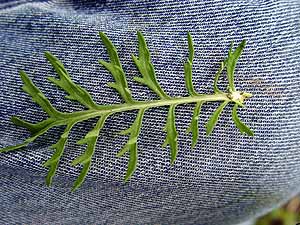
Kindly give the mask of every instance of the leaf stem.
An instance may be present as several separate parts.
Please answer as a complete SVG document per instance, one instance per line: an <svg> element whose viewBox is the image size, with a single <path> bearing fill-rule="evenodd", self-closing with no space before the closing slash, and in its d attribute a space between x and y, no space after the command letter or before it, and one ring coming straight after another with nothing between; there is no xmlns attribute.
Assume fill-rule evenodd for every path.
<svg viewBox="0 0 300 225"><path fill-rule="evenodd" d="M128 103L108 105L104 106L102 105L98 105L97 109L89 109L84 111L68 113L63 113L63 117L71 118L82 121L85 120L106 114L111 114L113 113L129 111L143 109L154 108L164 106L176 105L194 103L201 102L230 101L234 101L229 98L229 94L225 93L221 93L219 94L207 94L194 96L184 97L175 97L167 99L163 99L150 101L136 101L133 103Z"/></svg>

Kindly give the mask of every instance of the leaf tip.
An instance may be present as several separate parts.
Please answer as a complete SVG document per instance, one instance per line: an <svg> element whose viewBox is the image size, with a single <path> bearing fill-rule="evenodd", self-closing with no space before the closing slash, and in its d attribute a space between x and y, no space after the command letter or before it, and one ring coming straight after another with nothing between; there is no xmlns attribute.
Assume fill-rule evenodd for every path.
<svg viewBox="0 0 300 225"><path fill-rule="evenodd" d="M167 138L162 145L161 144L162 148L166 148L168 144L169 144Z"/></svg>
<svg viewBox="0 0 300 225"><path fill-rule="evenodd" d="M45 180L46 186L48 187L52 186L52 180L53 176L48 173L48 174Z"/></svg>
<svg viewBox="0 0 300 225"><path fill-rule="evenodd" d="M72 187L71 190L72 194L73 193L77 190L78 190L79 187Z"/></svg>
<svg viewBox="0 0 300 225"><path fill-rule="evenodd" d="M24 70L20 70L19 73L20 76L23 82L25 82L25 79L28 79L28 76Z"/></svg>
<svg viewBox="0 0 300 225"><path fill-rule="evenodd" d="M50 161L48 160L42 164L42 166L47 168L48 167L51 165Z"/></svg>
<svg viewBox="0 0 300 225"><path fill-rule="evenodd" d="M52 53L50 51L46 51L45 50L44 55L47 59L52 56Z"/></svg>
<svg viewBox="0 0 300 225"><path fill-rule="evenodd" d="M170 163L172 167L174 164L175 160L171 159Z"/></svg>
<svg viewBox="0 0 300 225"><path fill-rule="evenodd" d="M79 189L81 185L81 183L76 183L72 186L71 191L73 193Z"/></svg>
<svg viewBox="0 0 300 225"><path fill-rule="evenodd" d="M129 149L128 145L126 145L115 155L119 158L123 156L123 155L129 151Z"/></svg>
<svg viewBox="0 0 300 225"><path fill-rule="evenodd" d="M130 173L126 173L125 177L124 178L124 182L125 184L129 182L132 177L134 171Z"/></svg>
<svg viewBox="0 0 300 225"><path fill-rule="evenodd" d="M103 65L104 66L107 62L103 60L98 60L99 64Z"/></svg>
<svg viewBox="0 0 300 225"><path fill-rule="evenodd" d="M106 34L104 32L100 32L98 33L101 39L106 38Z"/></svg>
<svg viewBox="0 0 300 225"><path fill-rule="evenodd" d="M11 122L12 122L16 125L18 125L21 120L20 118L16 116L13 116L10 118Z"/></svg>
<svg viewBox="0 0 300 225"><path fill-rule="evenodd" d="M246 39L243 39L240 45L242 45L240 46L244 48L245 47L247 42Z"/></svg>
<svg viewBox="0 0 300 225"><path fill-rule="evenodd" d="M75 159L71 162L71 166L75 167L76 166L80 163L77 159L78 158Z"/></svg>
<svg viewBox="0 0 300 225"><path fill-rule="evenodd" d="M142 32L138 30L137 32L137 36L140 38L143 38L143 36Z"/></svg>
<svg viewBox="0 0 300 225"><path fill-rule="evenodd" d="M206 136L210 136L212 132L211 130L207 128L206 131Z"/></svg>
<svg viewBox="0 0 300 225"><path fill-rule="evenodd" d="M255 135L254 132L255 131L249 130L251 131L247 134L252 137Z"/></svg>
<svg viewBox="0 0 300 225"><path fill-rule="evenodd" d="M197 142L192 142L191 148L193 151L196 146Z"/></svg>

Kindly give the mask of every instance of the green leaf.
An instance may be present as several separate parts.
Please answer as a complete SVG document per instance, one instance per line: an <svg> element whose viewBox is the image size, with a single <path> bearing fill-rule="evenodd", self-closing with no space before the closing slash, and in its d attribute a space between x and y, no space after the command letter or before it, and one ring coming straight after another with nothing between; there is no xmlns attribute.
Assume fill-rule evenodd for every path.
<svg viewBox="0 0 300 225"><path fill-rule="evenodd" d="M199 134L199 130L198 126L199 116L202 106L204 102L205 101L200 101L202 102L197 102L195 107L194 110L191 122L187 130L187 133L192 133L192 147L193 149L196 145L198 140Z"/></svg>
<svg viewBox="0 0 300 225"><path fill-rule="evenodd" d="M129 139L123 148L118 152L117 156L120 157L124 155L128 150L130 154L129 159L127 170L125 177L125 182L129 180L134 172L135 172L137 165L137 142L139 134L141 129L143 117L145 110L146 109L140 109L136 118L131 127L121 132L122 135L125 135L130 134Z"/></svg>
<svg viewBox="0 0 300 225"><path fill-rule="evenodd" d="M115 81L115 82L110 84L109 86L117 90L120 95L126 103L131 103L133 100L131 94L131 92L128 86L125 73L122 68L117 51L115 47L106 35L102 32L99 33L99 34L102 41L106 48L109 55L110 61L110 63L100 60L99 63L103 65L112 75Z"/></svg>
<svg viewBox="0 0 300 225"><path fill-rule="evenodd" d="M227 73L229 85L229 88L232 90L230 91L235 91L234 80L234 73L236 65L237 62L246 44L246 40L243 40L239 45L234 52L232 52L233 42L232 42L228 53L227 64Z"/></svg>
<svg viewBox="0 0 300 225"><path fill-rule="evenodd" d="M17 117L12 117L12 121L15 125L26 128L31 134L30 138L25 139L23 143L11 146L0 149L0 152L8 152L20 149L26 146L45 133L50 129L57 126L66 126L58 141L52 146L55 150L51 158L45 162L45 166L49 168L48 174L46 178L47 185L51 185L54 176L59 166L71 129L76 123L95 118L99 118L94 128L85 135L78 143L86 145L85 151L73 160L72 165L75 166L79 164L83 167L80 173L73 185L72 191L78 189L84 181L89 171L96 146L96 143L106 119L108 116L129 111L138 111L136 118L132 125L126 130L119 133L129 136L128 140L121 150L117 154L119 157L129 153L128 167L125 176L125 181L128 181L136 170L138 157L138 140L142 124L144 112L150 108L169 107L165 128L166 136L163 147L170 146L170 151L171 165L175 162L178 152L178 134L175 123L175 109L177 105L192 104L196 103L191 121L187 132L192 133L192 147L194 148L197 142L199 134L198 125L199 116L203 102L221 102L221 104L212 115L206 125L206 134L211 134L224 107L230 102L240 104L244 103L245 99L250 98L252 94L242 91L234 92L233 79L235 64L243 49L245 44L243 41L233 53L231 45L228 58L224 60L216 75L214 82L214 94L199 94L195 92L192 81L192 65L194 58L194 49L191 35L188 32L189 57L184 65L185 81L189 96L183 97L178 96L174 97L168 96L160 86L156 78L154 68L152 64L149 50L142 34L138 31L139 54L138 58L132 55L134 62L142 76L133 78L138 82L149 87L152 90L161 98L157 100L142 100L136 101L132 98L131 93L128 87L126 77L121 65L117 51L114 46L104 33L99 33L108 53L111 62L99 61L113 76L115 81L107 84L118 92L126 103L121 103L106 105L98 105L93 101L91 96L85 89L74 83L61 62L49 52L44 53L46 57L59 75L59 79L53 78L49 78L49 80L65 91L68 99L75 100L82 104L86 109L74 112L60 112L55 109L48 100L23 71L19 72L23 82L23 90L29 94L33 100L48 114L48 118L36 123L32 123ZM224 67L227 67L229 86L229 92L223 92L218 89L217 84ZM234 122L240 131L249 135L253 135L253 132L238 118L237 111L237 105L235 105L232 114Z"/></svg>
<svg viewBox="0 0 300 225"><path fill-rule="evenodd" d="M244 134L244 133L250 136L254 136L254 132L246 125L240 120L237 113L237 109L239 105L237 104L235 104L233 108L232 115L233 120L236 126L240 131L240 132Z"/></svg>
<svg viewBox="0 0 300 225"><path fill-rule="evenodd" d="M74 183L73 188L72 186L72 191L74 191L79 188L84 181L87 174L89 170L91 164L91 160L94 154L95 150L96 143L98 139L99 134L104 125L105 122L109 115L110 114L106 114L106 115L101 116L96 125L92 130L87 133L85 137L78 141L79 142L76 143L81 145L86 144L87 146L86 151L75 159L73 160L72 165L75 166L79 164L83 164L83 167L80 174Z"/></svg>
<svg viewBox="0 0 300 225"><path fill-rule="evenodd" d="M0 148L0 153L6 153L8 152L22 149L22 148L27 146L30 142L34 141L34 139L26 139L23 143L12 146L8 146L1 149Z"/></svg>
<svg viewBox="0 0 300 225"><path fill-rule="evenodd" d="M163 90L160 86L156 78L154 67L151 61L151 58L150 53L145 40L141 32L137 32L138 37L138 41L139 47L138 45L139 51L139 56L138 58L132 54L132 58L134 62L142 76L142 78L138 77L134 77L135 81L147 86L153 91L162 99L168 99L169 97Z"/></svg>
<svg viewBox="0 0 300 225"><path fill-rule="evenodd" d="M51 158L44 163L44 166L49 168L49 170L46 178L46 182L47 186L51 186L53 178L57 170L59 163L60 160L63 154L66 143L71 129L75 123L70 123L72 124L68 124L63 133L60 137L57 143L54 144L50 147L56 150L55 151Z"/></svg>
<svg viewBox="0 0 300 225"><path fill-rule="evenodd" d="M122 68L117 51L117 50L113 44L104 32L99 32L99 35L102 41L102 42L106 48L109 55L110 60L112 65L115 65L119 67L120 68Z"/></svg>
<svg viewBox="0 0 300 225"><path fill-rule="evenodd" d="M105 122L109 115L110 114L106 114L106 115L101 116L93 129L86 134L85 137L76 142L78 143L76 144L83 145L87 145L86 151L81 155L72 161L72 166L75 166L81 163L81 164L85 164L88 161L90 161L94 153L96 143L100 132L103 127Z"/></svg>
<svg viewBox="0 0 300 225"><path fill-rule="evenodd" d="M49 116L54 117L60 117L61 115L61 113L56 110L45 96L33 83L24 71L20 71L20 75L22 80L24 84L22 87L23 90L31 96L33 101L39 105Z"/></svg>
<svg viewBox="0 0 300 225"><path fill-rule="evenodd" d="M91 109L96 108L97 108L97 104L93 101L91 95L83 88L73 82L70 77L62 62L56 57L49 52L45 52L45 56L47 59L51 64L59 76L60 79L56 79L52 77L47 78L56 85L65 91L68 95L66 98L72 100L77 101L86 107Z"/></svg>
<svg viewBox="0 0 300 225"><path fill-rule="evenodd" d="M164 130L167 134L165 141L162 146L165 147L168 145L170 146L171 162L171 164L174 164L175 161L178 153L178 133L176 129L175 120L175 109L176 105L171 105L169 108L166 124Z"/></svg>
<svg viewBox="0 0 300 225"><path fill-rule="evenodd" d="M214 128L217 123L219 117L221 113L225 107L229 102L230 101L226 101L222 103L212 115L206 125L206 134L209 135L211 134Z"/></svg>

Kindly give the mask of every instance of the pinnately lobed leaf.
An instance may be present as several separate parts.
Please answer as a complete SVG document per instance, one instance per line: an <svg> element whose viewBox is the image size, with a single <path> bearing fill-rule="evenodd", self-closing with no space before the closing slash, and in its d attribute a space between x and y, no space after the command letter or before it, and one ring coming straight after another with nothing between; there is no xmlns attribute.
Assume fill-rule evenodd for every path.
<svg viewBox="0 0 300 225"><path fill-rule="evenodd" d="M232 114L232 119L241 133L253 136L253 131L239 119L237 112L238 107L243 105L244 101L253 95L246 92L236 91L234 84L234 71L238 60L246 43L244 39L236 49L232 52L233 43L232 43L227 57L222 61L214 79L213 88L214 94L198 94L195 90L192 80L192 65L194 58L194 44L190 33L188 33L188 44L189 54L184 66L184 78L188 96L182 97L172 97L166 94L157 80L149 49L142 33L138 31L138 57L132 55L132 59L141 75L134 77L135 81L145 85L158 95L159 100L143 101L133 100L128 84L127 79L118 55L117 49L104 33L100 32L100 37L108 53L110 62L99 60L100 64L112 74L114 81L107 84L118 92L124 102L110 105L100 105L95 102L88 91L73 82L62 62L50 52L45 52L45 56L60 78L47 78L54 84L67 93L66 98L82 104L86 109L74 112L59 112L39 89L34 84L24 71L19 72L23 83L23 90L31 96L32 100L42 108L49 117L35 124L14 116L10 119L15 125L26 128L32 135L22 143L0 149L1 153L22 149L54 127L63 125L65 129L55 144L50 147L55 150L52 157L43 164L49 169L46 178L46 185L51 185L64 152L71 130L77 123L94 118L98 118L97 124L76 144L86 146L85 151L71 162L72 166L81 166L81 172L73 184L72 191L77 190L83 183L91 166L98 139L108 117L116 113L125 112L133 110L137 110L137 115L134 121L128 129L120 132L121 135L129 135L128 140L122 149L117 154L118 158L129 154L127 170L125 174L125 181L129 181L137 168L138 162L138 143L144 115L148 109L158 107L167 107L168 111L165 128L166 136L163 148L169 145L170 151L171 165L175 163L179 151L178 136L175 121L176 116L175 109L178 104L195 104L191 121L186 133L192 133L192 149L196 146L199 135L199 117L203 103L221 102L220 106L213 113L206 125L206 134L210 135L216 125L222 111L230 103L234 103ZM229 86L228 90L224 92L219 89L217 84L222 72L226 67Z"/></svg>

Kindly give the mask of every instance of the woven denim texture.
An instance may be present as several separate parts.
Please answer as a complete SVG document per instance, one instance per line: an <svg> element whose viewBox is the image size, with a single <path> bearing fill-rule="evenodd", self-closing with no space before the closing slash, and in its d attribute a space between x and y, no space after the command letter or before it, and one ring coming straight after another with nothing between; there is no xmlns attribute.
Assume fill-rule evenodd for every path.
<svg viewBox="0 0 300 225"><path fill-rule="evenodd" d="M226 107L211 137L205 137L204 125L218 103L205 104L199 121L200 129L199 144L191 151L191 137L185 133L192 114L193 105L183 105L176 108L176 123L179 133L179 153L175 166L170 166L169 149L160 148L166 134L162 131L168 109L163 107L147 111L139 140L139 157L138 168L130 182L124 184L122 180L127 166L128 157L116 158L116 154L128 137L115 135L121 130L129 127L137 112L122 113L109 118L99 138L92 166L86 181L78 191L71 193L70 188L81 168L70 166L70 162L84 150L84 146L78 146L75 142L93 127L94 120L79 124L73 130L52 187L46 187L44 181L47 171L41 164L51 156L50 146L57 140L62 129L54 129L23 150L6 154L0 154L0 224L169 224L232 225L245 221L270 210L300 192L300 26L300 0L229 0L186 1L172 0L124 1L120 0L102 1L48 1L28 0L8 1L2 0L0 4L0 114L0 147L17 144L30 135L26 130L15 127L9 120L12 115L17 115L30 121L38 121L46 116L20 88L22 84L17 71L24 69L56 107L64 112L82 109L81 105L65 100L63 92L45 80L49 76L57 76L43 56L44 51L50 51L61 59L74 81L88 90L99 104L108 104L122 101L116 93L105 84L113 79L98 63L99 59L107 60L108 56L97 34L100 30L105 32L116 45L134 97L140 100L157 98L148 88L131 81L138 73L129 55L137 52L136 30L142 31L147 41L160 84L167 93L173 96L186 96L183 75L183 62L187 56L186 32L190 30L195 43L194 84L198 93L211 93L213 78L219 63L225 58L231 40L238 44L244 37L248 42L236 68L236 85L238 89L255 94L239 112L240 116L255 132L255 137L247 137L240 134L231 120L231 106ZM221 78L220 87L226 87L226 78Z"/></svg>

